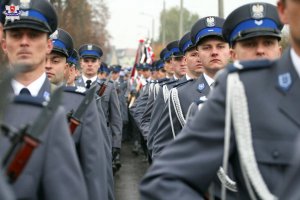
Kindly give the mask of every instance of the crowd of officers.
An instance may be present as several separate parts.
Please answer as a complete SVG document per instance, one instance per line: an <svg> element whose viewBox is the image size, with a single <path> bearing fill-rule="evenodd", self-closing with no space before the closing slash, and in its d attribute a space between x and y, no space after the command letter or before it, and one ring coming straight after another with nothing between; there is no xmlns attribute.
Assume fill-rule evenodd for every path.
<svg viewBox="0 0 300 200"><path fill-rule="evenodd" d="M141 182L139 189L142 200L182 199L300 199L299 180L300 112L296 104L300 99L300 39L300 1L288 0L279 0L276 6L262 2L245 4L232 11L226 19L210 16L199 19L180 40L170 42L160 54L167 74L165 78L146 85L132 112L147 146L147 151L151 165ZM284 24L289 24L290 44L284 51L280 44Z"/></svg>
<svg viewBox="0 0 300 200"><path fill-rule="evenodd" d="M142 199L300 199L298 190L300 161L298 153L299 147L300 111L295 104L300 101L300 38L300 2L295 0L279 0L277 6L262 2L246 4L232 11L226 19L214 16L203 17L196 22L188 33L178 40L169 42L160 53L160 59L150 64L136 65L137 77L130 77L129 70L123 70L117 64L110 68L100 60L104 53L96 44L84 44L76 51L70 34L57 26L57 17L55 9L47 0L7 0L1 2L1 28L2 48L8 59L9 73L3 76L1 84L0 119L1 124L0 147L1 168L0 179L0 199L51 199L55 200L76 199L80 200L91 199L114 199L113 175L121 168L120 155L123 132L126 138L133 134L137 150L140 144L151 166L142 180L139 188ZM284 24L290 24L290 46L283 52L280 42ZM135 127L128 131L128 123Z"/></svg>

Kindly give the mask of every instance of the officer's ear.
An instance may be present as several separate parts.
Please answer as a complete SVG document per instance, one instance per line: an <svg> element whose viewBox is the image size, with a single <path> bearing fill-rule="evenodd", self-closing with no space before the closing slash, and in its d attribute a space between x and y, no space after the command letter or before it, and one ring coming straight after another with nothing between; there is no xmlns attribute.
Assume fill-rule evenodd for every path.
<svg viewBox="0 0 300 200"><path fill-rule="evenodd" d="M1 22L0 24L0 44L2 42L3 32L3 27Z"/></svg>
<svg viewBox="0 0 300 200"><path fill-rule="evenodd" d="M3 39L2 37L1 45L4 53L7 54L7 46L5 37L5 33L3 33L4 35Z"/></svg>
<svg viewBox="0 0 300 200"><path fill-rule="evenodd" d="M236 52L234 48L230 48L230 53L232 61L233 60L237 60L238 58L236 57L238 57Z"/></svg>
<svg viewBox="0 0 300 200"><path fill-rule="evenodd" d="M277 3L277 8L280 20L283 24L288 24L288 20L286 6L286 2L283 0L279 0Z"/></svg>
<svg viewBox="0 0 300 200"><path fill-rule="evenodd" d="M47 43L47 54L50 54L53 48L53 46L52 39L48 38Z"/></svg>

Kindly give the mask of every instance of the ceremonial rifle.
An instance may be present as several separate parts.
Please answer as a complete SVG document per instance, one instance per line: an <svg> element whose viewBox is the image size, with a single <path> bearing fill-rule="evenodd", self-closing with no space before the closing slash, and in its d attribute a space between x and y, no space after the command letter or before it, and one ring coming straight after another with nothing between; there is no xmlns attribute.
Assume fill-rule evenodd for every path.
<svg viewBox="0 0 300 200"><path fill-rule="evenodd" d="M105 82L102 83L100 87L100 88L97 93L99 97L103 97L102 96L104 93L111 78L112 74L112 72L110 72L109 75L105 81Z"/></svg>
<svg viewBox="0 0 300 200"><path fill-rule="evenodd" d="M84 99L83 99L75 112L68 116L69 118L69 126L71 134L73 134L75 131L78 125L80 125L81 121L81 119L83 115L94 98L94 94L95 94L96 87L93 87L88 90L87 91L85 96Z"/></svg>

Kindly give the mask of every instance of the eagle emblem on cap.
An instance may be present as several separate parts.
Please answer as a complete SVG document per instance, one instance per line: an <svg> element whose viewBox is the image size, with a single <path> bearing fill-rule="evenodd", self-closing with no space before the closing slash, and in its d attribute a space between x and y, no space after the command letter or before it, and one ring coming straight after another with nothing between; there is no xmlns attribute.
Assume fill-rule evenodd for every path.
<svg viewBox="0 0 300 200"><path fill-rule="evenodd" d="M252 17L252 18L256 19L260 19L264 17L264 6L261 4L257 4L253 5L251 9Z"/></svg>
<svg viewBox="0 0 300 200"><path fill-rule="evenodd" d="M51 34L50 37L52 40L58 39L58 30L57 30Z"/></svg>
<svg viewBox="0 0 300 200"><path fill-rule="evenodd" d="M20 8L23 9L29 9L30 8L30 4L31 0L20 0Z"/></svg>
<svg viewBox="0 0 300 200"><path fill-rule="evenodd" d="M213 17L207 17L206 20L206 26L209 27L214 27L215 25L215 18Z"/></svg>
<svg viewBox="0 0 300 200"><path fill-rule="evenodd" d="M93 45L87 45L87 50L92 50L93 49Z"/></svg>

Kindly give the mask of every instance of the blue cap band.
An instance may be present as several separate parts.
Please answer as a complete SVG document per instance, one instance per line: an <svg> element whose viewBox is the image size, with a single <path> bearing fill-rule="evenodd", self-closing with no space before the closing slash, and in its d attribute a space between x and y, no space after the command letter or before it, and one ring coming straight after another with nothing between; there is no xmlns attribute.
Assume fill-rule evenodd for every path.
<svg viewBox="0 0 300 200"><path fill-rule="evenodd" d="M184 51L182 52L186 52L186 51L189 47L193 45L192 41L190 39L189 41L185 43L182 50Z"/></svg>
<svg viewBox="0 0 300 200"><path fill-rule="evenodd" d="M235 27L235 28L230 35L229 39L231 43L235 38L236 38L239 33L239 32L255 28L267 28L278 29L277 25L273 20L269 19L264 19L258 20L250 19L241 23ZM254 22L258 22L262 24L258 25Z"/></svg>
<svg viewBox="0 0 300 200"><path fill-rule="evenodd" d="M203 37L204 36L212 35L216 35L217 34L222 36L222 28L218 27L215 27L211 28L207 28L203 29L197 33L196 38L196 42L199 42L199 39Z"/></svg>
<svg viewBox="0 0 300 200"><path fill-rule="evenodd" d="M163 59L165 60L169 59L172 54L173 53L169 51L164 55Z"/></svg>
<svg viewBox="0 0 300 200"><path fill-rule="evenodd" d="M180 49L177 47L175 47L170 50L170 51L172 54L173 55L175 53L180 53Z"/></svg>
<svg viewBox="0 0 300 200"><path fill-rule="evenodd" d="M67 49L65 45L61 40L56 39L52 40L52 42L54 47L59 47L57 48L63 49L67 51Z"/></svg>
<svg viewBox="0 0 300 200"><path fill-rule="evenodd" d="M164 67L164 63L163 62L159 62L159 64L157 66L158 69L160 69Z"/></svg>
<svg viewBox="0 0 300 200"><path fill-rule="evenodd" d="M2 18L3 9L2 5L0 5L0 22Z"/></svg>
<svg viewBox="0 0 300 200"><path fill-rule="evenodd" d="M67 63L68 62L72 63L76 65L78 62L78 60L76 58L72 57L68 57L67 59Z"/></svg>
<svg viewBox="0 0 300 200"><path fill-rule="evenodd" d="M44 22L48 23L47 18L41 13L35 10L23 10L20 12L28 12L28 16L27 14L26 16L34 18ZM21 15L22 17L22 14Z"/></svg>
<svg viewBox="0 0 300 200"><path fill-rule="evenodd" d="M99 52L94 50L85 50L83 51L82 51L80 55L81 57L84 56L90 56L101 57Z"/></svg>

